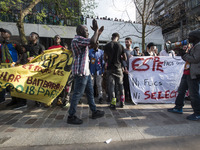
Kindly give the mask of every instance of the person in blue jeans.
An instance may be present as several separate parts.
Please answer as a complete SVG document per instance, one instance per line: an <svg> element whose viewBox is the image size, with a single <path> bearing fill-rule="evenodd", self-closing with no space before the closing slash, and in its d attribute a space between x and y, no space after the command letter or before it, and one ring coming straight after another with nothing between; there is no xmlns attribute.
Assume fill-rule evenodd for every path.
<svg viewBox="0 0 200 150"><path fill-rule="evenodd" d="M104 111L97 110L96 107L94 100L94 94L92 82L89 67L89 49L88 47L89 45L93 47L96 44L99 37L102 32L103 32L104 28L103 25L99 30L97 22L94 18L92 22L93 26L91 27L94 32L94 33L90 40L88 37L89 35L87 27L82 25L78 25L76 29L77 34L74 38L71 43L72 52L73 52L74 61L72 65L72 73L74 77L74 90L71 101L71 104L68 112L69 114L67 121L67 123L72 124L82 124L83 122L82 120L78 118L75 114L76 113L77 105L84 92L84 90L87 96L88 102L90 109L92 112L92 119L94 119L99 118L104 116Z"/></svg>
<svg viewBox="0 0 200 150"><path fill-rule="evenodd" d="M188 88L190 96L191 101L191 105L193 109L194 113L188 116L187 117L188 120L192 120L195 121L200 120L200 91L199 93L200 87L200 28L189 33L189 42L193 44L193 46L189 51L187 54L185 51L179 51L182 53L180 53L182 57L183 60L189 63L190 77L187 78Z"/></svg>
<svg viewBox="0 0 200 150"><path fill-rule="evenodd" d="M170 112L181 114L183 113L183 110L182 109L184 105L184 101L186 92L188 89L187 77L188 78L190 78L190 76L186 74L182 74L184 75L182 76L178 91L178 96L176 98L175 103L175 107L173 108L168 109L169 113Z"/></svg>
<svg viewBox="0 0 200 150"><path fill-rule="evenodd" d="M187 61L185 64L183 75L181 79L181 80L178 90L178 96L176 98L175 103L175 107L173 108L168 109L168 112L179 113L177 114L182 114L183 112L182 107L183 109L184 103L185 95L188 89L188 85L187 81L188 79L186 78L190 78L190 75L189 64ZM190 48L191 47L186 45L183 47L183 51L184 49L187 53L188 51Z"/></svg>

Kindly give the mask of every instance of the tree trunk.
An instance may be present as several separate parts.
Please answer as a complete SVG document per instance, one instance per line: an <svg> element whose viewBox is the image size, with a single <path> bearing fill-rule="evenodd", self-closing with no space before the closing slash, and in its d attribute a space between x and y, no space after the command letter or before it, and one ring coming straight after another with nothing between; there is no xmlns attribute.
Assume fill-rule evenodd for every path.
<svg viewBox="0 0 200 150"><path fill-rule="evenodd" d="M23 45L26 45L27 44L27 40L25 35L24 26L23 20L22 22L20 18L17 22L17 24L16 24L18 28L20 40Z"/></svg>
<svg viewBox="0 0 200 150"><path fill-rule="evenodd" d="M142 51L144 54L145 50L145 30L146 32L145 28L147 27L142 24Z"/></svg>
<svg viewBox="0 0 200 150"><path fill-rule="evenodd" d="M21 4L21 9L19 15L18 13L18 17L17 24L16 24L18 28L20 38L21 42L23 45L27 44L27 40L25 36L24 25L24 18L33 8L34 7L42 0L32 0L32 2L30 2L30 5L24 9L23 9Z"/></svg>

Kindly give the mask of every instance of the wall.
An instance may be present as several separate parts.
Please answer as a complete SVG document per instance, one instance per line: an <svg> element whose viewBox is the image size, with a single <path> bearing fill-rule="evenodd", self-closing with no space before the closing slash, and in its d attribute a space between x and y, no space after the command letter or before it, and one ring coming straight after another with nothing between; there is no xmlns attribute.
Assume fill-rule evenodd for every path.
<svg viewBox="0 0 200 150"><path fill-rule="evenodd" d="M71 39L75 36L76 32L76 27L62 26L51 25L33 24L24 24L25 31L25 35L28 36L29 36L31 32L35 32L39 34L40 37L47 37L51 38L58 34L59 36L60 34L61 38L67 38ZM10 30L13 36L19 36L18 30L16 24L17 23L5 22L0 22L0 28L4 28Z"/></svg>

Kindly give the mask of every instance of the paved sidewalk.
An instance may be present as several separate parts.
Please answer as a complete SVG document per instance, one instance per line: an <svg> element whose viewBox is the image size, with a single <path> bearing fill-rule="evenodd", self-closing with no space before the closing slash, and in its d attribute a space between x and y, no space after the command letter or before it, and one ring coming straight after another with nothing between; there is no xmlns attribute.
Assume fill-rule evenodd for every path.
<svg viewBox="0 0 200 150"><path fill-rule="evenodd" d="M63 149L70 150L123 150L172 150L199 150L200 148L200 144L198 144L200 139L200 136L185 136L183 137L176 137L162 138L146 139L130 141L114 142L108 143L110 144L100 143L77 144L59 145L49 145L29 146L9 147L0 148L2 149L0 150L65 150Z"/></svg>
<svg viewBox="0 0 200 150"><path fill-rule="evenodd" d="M81 125L70 125L66 123L68 114L67 111L57 106L50 108L36 108L33 101L28 101L28 107L21 110L14 110L4 107L10 100L0 105L0 148L12 147L17 146L17 147L24 146L57 145L75 144L78 143L82 144L99 143L105 144L105 140L112 139L111 143L121 141L150 140L154 139L189 136L193 135L200 136L200 122L186 120L186 116L192 113L192 109L188 101L183 110L184 114L175 114L167 112L167 108L172 108L175 104L143 104L135 105L127 103L123 109L119 108L116 110L109 110L107 102L101 105L97 104L98 109L105 111L105 116L102 118L94 120L90 118L91 113L84 97L83 104L78 104L78 109L77 116L83 119L84 123Z"/></svg>

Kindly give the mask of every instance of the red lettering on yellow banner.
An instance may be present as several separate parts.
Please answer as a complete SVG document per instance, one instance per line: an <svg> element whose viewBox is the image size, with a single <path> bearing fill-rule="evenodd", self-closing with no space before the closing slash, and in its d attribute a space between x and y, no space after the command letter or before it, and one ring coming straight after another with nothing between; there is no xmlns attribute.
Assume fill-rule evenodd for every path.
<svg viewBox="0 0 200 150"><path fill-rule="evenodd" d="M40 87L52 89L59 90L59 91L62 90L63 86L58 83L54 83L50 81L49 82L45 80L33 78L34 77L28 77L26 83L34 86L39 86Z"/></svg>
<svg viewBox="0 0 200 150"><path fill-rule="evenodd" d="M7 72L2 72L0 75L0 79L2 79L7 82L21 82L19 80L21 79L21 75L18 75L10 74Z"/></svg>

